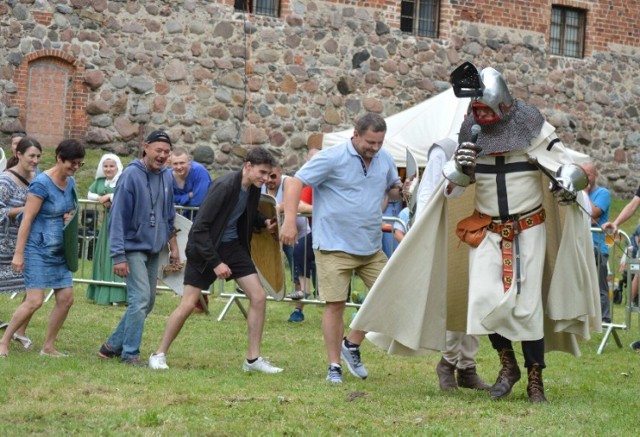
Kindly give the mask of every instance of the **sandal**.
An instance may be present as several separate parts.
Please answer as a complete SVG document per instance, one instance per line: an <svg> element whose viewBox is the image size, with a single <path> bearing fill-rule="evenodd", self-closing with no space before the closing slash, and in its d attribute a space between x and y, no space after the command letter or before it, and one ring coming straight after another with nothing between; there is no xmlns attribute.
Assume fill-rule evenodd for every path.
<svg viewBox="0 0 640 437"><path fill-rule="evenodd" d="M293 300L298 300L305 299L309 296L302 290L296 290L289 294L288 297L289 298Z"/></svg>
<svg viewBox="0 0 640 437"><path fill-rule="evenodd" d="M31 350L33 345L32 340L25 336L20 335L16 333L14 333L12 337L12 339L21 343L24 349L29 350Z"/></svg>
<svg viewBox="0 0 640 437"><path fill-rule="evenodd" d="M55 350L51 352L46 352L45 350L41 350L40 353L41 356L44 356L57 358L68 357L69 355L65 353L60 352L56 350Z"/></svg>

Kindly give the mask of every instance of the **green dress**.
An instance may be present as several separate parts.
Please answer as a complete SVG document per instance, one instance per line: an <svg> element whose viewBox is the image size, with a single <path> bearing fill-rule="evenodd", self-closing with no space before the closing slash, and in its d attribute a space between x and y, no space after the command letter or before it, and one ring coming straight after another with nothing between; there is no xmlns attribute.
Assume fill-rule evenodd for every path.
<svg viewBox="0 0 640 437"><path fill-rule="evenodd" d="M93 261L93 270L92 279L101 281L116 282L124 283L124 279L116 275L113 271L113 266L112 259L110 255L110 247L108 231L110 216L109 209L105 208L105 214L101 229L99 233L95 249ZM87 298L100 305L123 304L127 302L127 293L125 287L119 287L103 285L90 284L87 290ZM115 189L105 185L105 178L98 178L92 184L89 189L90 193L95 193L101 196L109 193L113 193Z"/></svg>

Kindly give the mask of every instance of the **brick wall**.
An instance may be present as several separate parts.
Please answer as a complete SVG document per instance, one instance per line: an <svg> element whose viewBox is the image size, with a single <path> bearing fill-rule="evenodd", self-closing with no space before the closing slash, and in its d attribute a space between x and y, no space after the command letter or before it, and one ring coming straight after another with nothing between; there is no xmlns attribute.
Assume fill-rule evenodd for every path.
<svg viewBox="0 0 640 437"><path fill-rule="evenodd" d="M587 9L587 54L581 59L550 55L547 41L552 1L442 0L439 38L419 38L399 31L400 0L281 0L281 17L246 15L233 11L233 0L191 0L183 2L160 0L105 1L101 0L64 0L0 2L0 127L0 143L14 130L27 127L54 144L59 137L82 138L88 145L124 155L135 152L144 133L157 128L167 129L176 145L189 148L197 160L217 171L239 168L247 146L260 144L270 149L289 173L303 162L307 147L324 133L351 128L354 118L369 110L388 117L449 88L449 73L467 59L479 67L490 65L502 70L513 94L539 108L568 147L593 155L608 187L631 196L640 182L640 92L637 82L640 60L638 33L630 24L638 21L639 2L592 0L557 0L559 4ZM39 77L50 82L29 88L29 80ZM46 106L47 99L58 106Z"/></svg>
<svg viewBox="0 0 640 437"><path fill-rule="evenodd" d="M88 125L88 121L85 108L88 100L88 95L84 81L84 66L68 54L55 50L41 50L27 55L15 74L15 81L18 91L14 96L12 104L20 109L20 120L28 133L37 138L43 146L56 146L62 139L71 138L83 139Z"/></svg>
<svg viewBox="0 0 640 437"><path fill-rule="evenodd" d="M548 42L551 11L552 5L560 5L587 10L587 25L585 55L609 50L611 43L635 47L640 47L640 30L637 25L640 20L640 8L637 1L618 0L451 0L441 0L440 38L444 39L448 38L450 29L464 21L531 31L544 34ZM344 5L363 6L378 11L380 18L384 18L392 28L399 28L400 0L327 0L327 2Z"/></svg>

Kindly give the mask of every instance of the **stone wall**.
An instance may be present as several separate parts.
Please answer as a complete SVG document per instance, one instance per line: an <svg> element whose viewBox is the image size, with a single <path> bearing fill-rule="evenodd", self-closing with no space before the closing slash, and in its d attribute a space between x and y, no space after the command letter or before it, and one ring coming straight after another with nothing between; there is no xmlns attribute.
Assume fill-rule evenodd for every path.
<svg viewBox="0 0 640 437"><path fill-rule="evenodd" d="M85 91L87 124L83 139L91 146L124 154L134 153L141 136L157 127L167 129L177 145L192 149L197 159L216 171L238 167L248 144L261 144L273 151L289 172L302 164L307 146L317 146L321 133L349 128L356 117L369 110L389 116L448 88L449 72L467 59L479 66L491 65L503 71L514 95L538 106L556 127L565 144L590 154L601 163L602 183L623 194L632 195L640 181L639 85L636 80L640 59L635 47L593 53L584 60L549 56L544 33L464 21L447 22L447 39L436 40L400 33L378 0L375 8L366 8L367 2L287 1L281 18L246 16L233 10L233 2L196 0L147 1L65 0L11 0L0 3L0 136L26 123L26 109L17 102L24 101L16 76L31 52L50 51L63 53L82 65Z"/></svg>

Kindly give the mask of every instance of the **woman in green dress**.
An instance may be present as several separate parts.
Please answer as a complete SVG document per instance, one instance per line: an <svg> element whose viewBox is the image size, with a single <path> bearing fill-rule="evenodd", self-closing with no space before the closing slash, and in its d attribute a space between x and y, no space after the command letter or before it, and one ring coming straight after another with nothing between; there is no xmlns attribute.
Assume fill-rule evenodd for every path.
<svg viewBox="0 0 640 437"><path fill-rule="evenodd" d="M110 254L110 248L108 232L111 202L117 181L123 169L120 159L115 154L106 154L101 157L96 173L96 177L88 191L88 199L98 201L104 206L105 214L101 229L99 233L93 260L93 280L124 283L123 279L114 274L112 260ZM87 290L87 298L101 305L111 305L126 304L127 300L126 288L113 286L90 284Z"/></svg>

